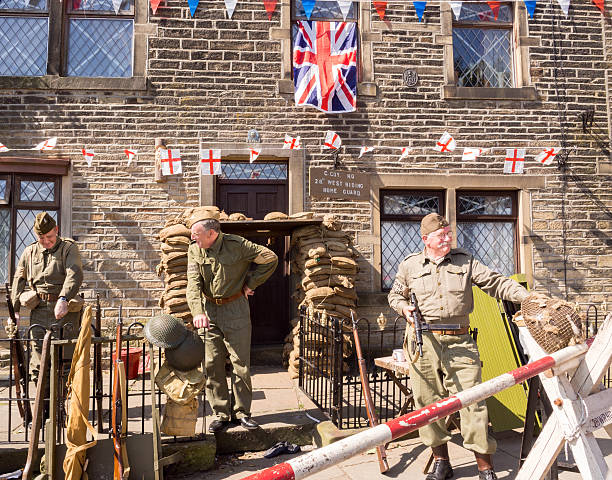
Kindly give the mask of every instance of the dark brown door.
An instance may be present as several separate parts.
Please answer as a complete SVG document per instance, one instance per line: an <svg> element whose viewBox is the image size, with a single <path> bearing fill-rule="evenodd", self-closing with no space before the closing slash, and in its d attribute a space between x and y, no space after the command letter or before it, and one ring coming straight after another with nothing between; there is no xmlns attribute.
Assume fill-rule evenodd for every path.
<svg viewBox="0 0 612 480"><path fill-rule="evenodd" d="M255 294L249 299L251 311L252 331L252 345L281 344L289 330L290 320L289 276L288 254L289 238L285 236L262 237L248 236L249 240L267 246L275 252L279 259L279 264L273 275L262 285L256 289ZM268 212L277 211L288 213L288 199L286 182L281 180L263 181L251 180L219 180L217 187L217 206L228 214L239 212L256 220L261 220Z"/></svg>

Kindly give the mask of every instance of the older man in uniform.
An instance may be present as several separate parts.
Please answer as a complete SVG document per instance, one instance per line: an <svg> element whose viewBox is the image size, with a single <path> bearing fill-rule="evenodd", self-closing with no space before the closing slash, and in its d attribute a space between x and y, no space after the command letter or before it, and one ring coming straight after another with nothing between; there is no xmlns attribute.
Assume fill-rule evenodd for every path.
<svg viewBox="0 0 612 480"><path fill-rule="evenodd" d="M431 330L423 332L423 354L411 368L411 380L416 408L421 407L471 387L481 382L481 364L477 344L468 333L469 315L474 307L472 286L476 285L491 296L518 303L528 296L527 290L516 282L493 271L478 261L467 251L451 247L452 235L448 222L440 214L433 213L424 217L421 223L421 234L425 247L423 251L409 255L399 265L397 275L388 299L391 307L408 320L404 344L405 351L414 337L411 315L415 308L409 303L410 294L415 292L424 320L431 325ZM496 441L488 435L488 413L484 401L460 410L462 438L464 447L474 452L481 480L492 480L497 478L493 470L491 456L496 449ZM449 460L447 444L451 437L443 419L419 429L421 441L432 448L435 459L433 471L427 475L426 480L444 480L453 476L453 471ZM461 327L456 330L435 330L435 324L457 324Z"/></svg>
<svg viewBox="0 0 612 480"><path fill-rule="evenodd" d="M83 280L82 262L78 247L72 239L58 237L59 231L55 221L47 212L37 214L33 229L38 240L26 247L19 260L13 280L12 289L12 300L17 313L21 308L20 296L27 287L36 292L40 303L31 311L30 324L38 324L47 328L62 319L65 326L70 325L65 330L65 338L77 336L79 325L79 312L68 312L68 302L76 297ZM38 379L43 332L39 329L32 329L32 335L40 341L34 342L30 365L34 381ZM74 347L70 348L65 347L63 354L64 360L71 358Z"/></svg>
<svg viewBox="0 0 612 480"><path fill-rule="evenodd" d="M205 366L207 377L207 397L216 418L210 424L209 431L213 433L223 430L233 418L247 429L255 429L259 427L251 417L252 392L250 370L251 324L248 297L273 274L278 262L276 254L269 249L251 242L239 236L221 233L217 212L204 212L197 218L191 220L191 235L193 242L188 249L188 282L186 295L195 328L206 328L205 349ZM225 371L226 357L228 353L232 367L234 406L230 412L230 400Z"/></svg>

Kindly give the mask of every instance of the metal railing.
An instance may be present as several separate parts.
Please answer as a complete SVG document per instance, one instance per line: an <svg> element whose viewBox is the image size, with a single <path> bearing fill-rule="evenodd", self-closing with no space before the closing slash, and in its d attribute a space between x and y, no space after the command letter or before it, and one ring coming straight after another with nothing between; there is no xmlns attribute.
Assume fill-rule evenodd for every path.
<svg viewBox="0 0 612 480"><path fill-rule="evenodd" d="M300 347L299 376L299 386L339 429L368 427L368 423L359 372L359 367L353 344L352 325L350 321L335 316L316 313L309 315L305 310L300 313L299 343ZM367 319L361 318L356 321L368 374L368 379L375 408L382 423L397 416L406 403L410 404L411 394L408 375L395 376L388 371L375 365L374 358L391 355L393 349L401 347L406 322L399 317L383 329L371 326ZM405 412L412 410L412 405L409 405Z"/></svg>

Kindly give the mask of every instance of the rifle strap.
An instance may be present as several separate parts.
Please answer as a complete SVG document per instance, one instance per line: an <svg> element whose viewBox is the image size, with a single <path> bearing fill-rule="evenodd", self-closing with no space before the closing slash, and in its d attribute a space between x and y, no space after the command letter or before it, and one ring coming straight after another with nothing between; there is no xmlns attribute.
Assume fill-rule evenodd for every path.
<svg viewBox="0 0 612 480"><path fill-rule="evenodd" d="M121 403L121 430L119 433L119 438L121 446L121 453L123 469L123 476L126 480L129 476L130 470L126 444L127 434L127 409L125 408L126 402L125 396L127 385L125 367L122 361L118 361L119 365L117 372L119 376L119 383Z"/></svg>

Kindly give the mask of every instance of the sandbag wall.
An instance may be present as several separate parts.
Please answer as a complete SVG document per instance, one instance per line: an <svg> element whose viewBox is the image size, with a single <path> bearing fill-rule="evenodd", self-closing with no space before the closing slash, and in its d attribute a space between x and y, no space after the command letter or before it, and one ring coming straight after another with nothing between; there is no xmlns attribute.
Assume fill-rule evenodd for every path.
<svg viewBox="0 0 612 480"><path fill-rule="evenodd" d="M186 323L192 322L192 317L186 299L187 273L187 253L190 242L190 229L185 226L183 215L167 221L164 227L159 234L161 254L161 260L156 270L159 277L163 277L165 288L159 301L159 305L164 312L181 319Z"/></svg>
<svg viewBox="0 0 612 480"><path fill-rule="evenodd" d="M311 318L318 318L313 315L316 311L321 314L319 318L322 323L326 323L328 314L347 320L345 326L343 358L348 358L352 353L352 340L350 323L351 311L355 313L357 298L354 284L358 269L356 260L357 252L353 247L350 235L340 230L340 226L333 216L326 216L322 225L307 226L294 231L291 240L292 264L292 278L298 279L293 296L299 308L306 307ZM299 319L295 317L292 321L292 331L286 336L283 352L283 359L292 378L297 378L299 365ZM318 338L315 345L305 345L305 348L315 348L321 351L331 352L331 330L328 338ZM329 370L329 364L322 369Z"/></svg>

